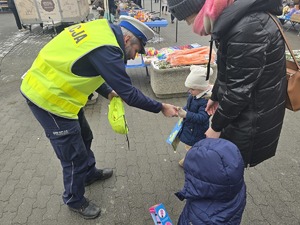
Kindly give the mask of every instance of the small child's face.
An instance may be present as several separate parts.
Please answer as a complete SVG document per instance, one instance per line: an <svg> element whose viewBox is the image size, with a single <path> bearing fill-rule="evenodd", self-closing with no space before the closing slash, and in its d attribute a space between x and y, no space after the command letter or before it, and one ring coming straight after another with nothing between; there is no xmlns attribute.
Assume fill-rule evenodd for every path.
<svg viewBox="0 0 300 225"><path fill-rule="evenodd" d="M193 89L191 87L188 91L191 95L195 97L196 96L202 92L204 90L197 89Z"/></svg>

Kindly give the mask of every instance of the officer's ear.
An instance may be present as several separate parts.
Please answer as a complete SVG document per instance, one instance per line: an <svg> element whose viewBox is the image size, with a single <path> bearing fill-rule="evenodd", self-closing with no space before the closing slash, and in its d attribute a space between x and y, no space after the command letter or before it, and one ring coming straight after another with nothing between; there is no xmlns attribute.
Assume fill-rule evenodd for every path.
<svg viewBox="0 0 300 225"><path fill-rule="evenodd" d="M124 42L125 46L129 41L130 43L131 37L132 36L127 35L125 35L124 38Z"/></svg>

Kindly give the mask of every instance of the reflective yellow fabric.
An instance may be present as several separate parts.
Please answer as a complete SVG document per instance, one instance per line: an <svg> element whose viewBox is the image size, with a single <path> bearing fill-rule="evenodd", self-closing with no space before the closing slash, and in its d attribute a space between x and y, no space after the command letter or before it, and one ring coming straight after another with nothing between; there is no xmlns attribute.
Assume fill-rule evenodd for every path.
<svg viewBox="0 0 300 225"><path fill-rule="evenodd" d="M31 67L27 73L22 83L21 88L22 93L30 100L37 105L45 110L62 117L73 119L77 119L77 115L80 109L86 104L88 96L101 85L104 81L101 75L92 77L84 77L72 73L72 67L74 63L88 53L97 48L106 45L119 47L115 36L106 20L97 20L86 23L78 24L68 27L52 40L42 49Z"/></svg>
<svg viewBox="0 0 300 225"><path fill-rule="evenodd" d="M128 129L125 117L125 111L122 99L119 97L113 97L110 102L109 106L108 117L109 122L113 130L117 133L123 134L127 134L128 133Z"/></svg>

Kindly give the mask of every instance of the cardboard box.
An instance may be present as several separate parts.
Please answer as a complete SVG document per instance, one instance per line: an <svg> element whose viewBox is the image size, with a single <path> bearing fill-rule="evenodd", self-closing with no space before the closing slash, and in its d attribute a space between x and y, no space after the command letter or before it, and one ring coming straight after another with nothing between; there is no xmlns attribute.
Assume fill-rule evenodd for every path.
<svg viewBox="0 0 300 225"><path fill-rule="evenodd" d="M166 141L166 142L172 146L174 151L176 151L178 145L180 141L178 137L178 133L179 133L182 127L182 124L183 120L181 117L176 123Z"/></svg>
<svg viewBox="0 0 300 225"><path fill-rule="evenodd" d="M155 225L173 225L173 224L163 204L161 203L156 205L155 205L149 208L150 213L153 219Z"/></svg>

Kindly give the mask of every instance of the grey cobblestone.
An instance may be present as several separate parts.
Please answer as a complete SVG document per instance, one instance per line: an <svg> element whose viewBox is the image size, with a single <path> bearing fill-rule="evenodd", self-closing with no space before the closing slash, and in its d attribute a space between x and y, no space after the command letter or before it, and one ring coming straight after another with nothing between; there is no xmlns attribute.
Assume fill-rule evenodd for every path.
<svg viewBox="0 0 300 225"><path fill-rule="evenodd" d="M11 194L9 198L8 203L5 208L5 210L12 212L17 212L18 208L21 204L23 201L23 195L25 194L26 190L27 189L22 189L16 188L12 194Z"/></svg>
<svg viewBox="0 0 300 225"><path fill-rule="evenodd" d="M31 198L24 198L22 202L18 208L16 217L13 219L13 223L20 224L27 224L28 217L31 215L32 210L32 206L35 200Z"/></svg>
<svg viewBox="0 0 300 225"><path fill-rule="evenodd" d="M36 199L37 194L39 191L41 187L41 183L42 179L41 177L32 177L34 178L30 179L30 182L27 187L25 185L25 188L27 189L27 193L26 191L25 195L27 197ZM22 187L24 188L24 186Z"/></svg>
<svg viewBox="0 0 300 225"><path fill-rule="evenodd" d="M33 208L31 213L28 217L27 223L30 224L40 224L43 219L43 215L45 214L46 210L46 208L40 209L42 208Z"/></svg>
<svg viewBox="0 0 300 225"><path fill-rule="evenodd" d="M17 213L18 212L12 212L6 211L4 212L3 213L1 219L1 223L6 225L10 225L14 223L12 222L15 217Z"/></svg>
<svg viewBox="0 0 300 225"><path fill-rule="evenodd" d="M185 155L184 144L179 144L177 153L164 142L178 118L166 118L161 114L154 114L130 107L126 105L125 110L129 128L130 149L128 149L125 137L112 131L107 120L107 112L108 100L99 97L96 104L85 107L86 115L94 134L93 148L99 167L111 167L115 170L113 177L106 181L97 183L86 188L86 196L101 207L102 212L100 217L94 220L85 220L69 210L62 202L61 196L63 189L61 167L49 142L40 126L32 115L19 91L20 77L25 73L40 50L51 38L51 31L43 34L38 27L31 32L21 33L17 32L12 14L0 14L0 128L0 225L13 225L43 225L149 225L153 224L148 210L150 206L160 202L164 203L175 225L185 203L179 201L174 194L184 186L184 172L178 165L178 161ZM255 167L245 171L245 177L247 188L247 205L243 216L242 225L300 225L300 130L300 113L294 113L287 111L279 144L277 155L273 158ZM178 22L178 43L175 42L175 24L171 24L167 27L161 29L161 37L165 38L159 43L149 43L148 46L152 46L158 49L169 46L182 45L193 43L208 45L208 37L199 37L191 32L191 28L186 26L185 22ZM146 75L145 68L127 69L133 83L147 95L156 99L149 83L150 79ZM300 40L292 29L286 33L291 42L292 48L299 48ZM181 106L185 105L186 97L158 100ZM158 4L153 4L154 10L158 10ZM145 1L147 9L151 1ZM170 14L165 17L170 21Z"/></svg>
<svg viewBox="0 0 300 225"><path fill-rule="evenodd" d="M52 186L48 186L42 185L41 184L40 189L37 193L36 201L35 202L33 206L34 208L38 208L42 209L46 208L47 203L50 199L51 194L50 196L51 191L53 188Z"/></svg>
<svg viewBox="0 0 300 225"><path fill-rule="evenodd" d="M47 201L46 209L47 209L44 215L43 216L43 220L49 221L48 220L53 221L57 219L57 215L61 209L60 204L57 204L61 199L60 195L52 195L48 202Z"/></svg>
<svg viewBox="0 0 300 225"><path fill-rule="evenodd" d="M8 179L7 181L1 190L0 197L0 201L8 201L10 197L14 192L14 188L15 186L18 182L18 180L14 180Z"/></svg>

